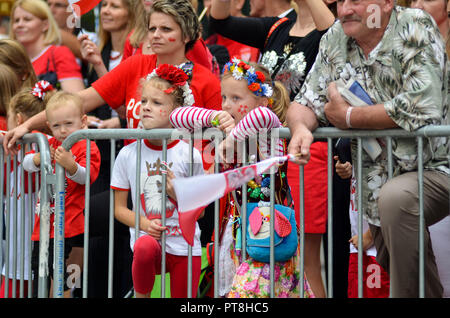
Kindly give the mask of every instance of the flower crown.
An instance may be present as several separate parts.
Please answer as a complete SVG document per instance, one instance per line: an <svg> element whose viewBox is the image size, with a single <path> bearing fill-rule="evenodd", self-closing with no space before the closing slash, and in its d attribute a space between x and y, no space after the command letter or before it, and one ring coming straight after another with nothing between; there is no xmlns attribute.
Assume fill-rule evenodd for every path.
<svg viewBox="0 0 450 318"><path fill-rule="evenodd" d="M46 92L51 91L54 89L52 85L47 81L43 80L41 80L37 82L31 90L31 94L38 98L42 100L44 100L44 99Z"/></svg>
<svg viewBox="0 0 450 318"><path fill-rule="evenodd" d="M158 77L165 80L169 82L172 86L163 91L167 94L171 94L175 89L180 88L182 89L183 93L184 104L181 106L194 106L195 100L192 91L189 86L188 81L192 75L193 64L188 62L183 64L178 67L170 64L163 64L156 68L151 73L147 75L146 79L147 81L154 77Z"/></svg>
<svg viewBox="0 0 450 318"><path fill-rule="evenodd" d="M231 73L234 79L239 80L247 80L248 88L257 96L270 98L273 94L273 90L271 86L265 82L266 79L263 73L259 71L255 71L254 67L234 57L231 62L226 63L223 70L223 73Z"/></svg>

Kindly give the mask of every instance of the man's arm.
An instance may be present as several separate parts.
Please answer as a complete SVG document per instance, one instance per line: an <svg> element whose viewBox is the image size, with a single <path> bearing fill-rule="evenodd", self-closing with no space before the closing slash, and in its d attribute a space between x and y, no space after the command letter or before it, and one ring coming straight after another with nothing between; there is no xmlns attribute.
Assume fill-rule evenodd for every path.
<svg viewBox="0 0 450 318"><path fill-rule="evenodd" d="M329 101L325 105L324 111L329 122L333 124L336 128L343 129L347 129L351 128L358 129L379 129L398 128L398 125L390 118L386 112L383 104L379 104L361 107L353 107L347 103L338 91L335 83L333 82L328 87L328 95Z"/></svg>
<svg viewBox="0 0 450 318"><path fill-rule="evenodd" d="M296 102L292 102L287 112L287 124L291 133L291 139L289 143L288 150L289 154L297 155L299 157L294 162L303 165L309 161L310 155L309 149L313 141L313 137L312 133L318 126L318 122L316 116L313 111L309 108Z"/></svg>

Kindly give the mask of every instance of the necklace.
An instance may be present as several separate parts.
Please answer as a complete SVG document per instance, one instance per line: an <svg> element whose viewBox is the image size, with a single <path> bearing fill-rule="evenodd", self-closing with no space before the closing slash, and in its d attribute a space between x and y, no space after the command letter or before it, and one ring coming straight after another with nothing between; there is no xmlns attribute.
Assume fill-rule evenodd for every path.
<svg viewBox="0 0 450 318"><path fill-rule="evenodd" d="M115 60L121 57L122 55L122 53L113 51L111 51L110 58L111 61Z"/></svg>

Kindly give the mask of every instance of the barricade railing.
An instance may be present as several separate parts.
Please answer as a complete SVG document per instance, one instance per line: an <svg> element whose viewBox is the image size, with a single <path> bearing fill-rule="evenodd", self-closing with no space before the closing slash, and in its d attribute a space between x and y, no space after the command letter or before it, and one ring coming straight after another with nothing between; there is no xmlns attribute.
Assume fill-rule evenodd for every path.
<svg viewBox="0 0 450 318"><path fill-rule="evenodd" d="M31 250L32 246L31 236L34 224L34 217L37 201L41 202L39 211L41 220L39 258L38 285L33 287L38 288L37 297L47 297L48 286L47 282L48 274L48 256L50 217L49 203L52 191L51 185L55 180L51 164L48 140L43 134L34 133L25 135L18 143L21 149L17 155L6 156L3 147L0 147L0 155L1 177L0 192L2 207L2 214L0 222L0 237L5 238L5 244L1 245L0 262L5 281L5 297L16 298L18 292L19 298L32 296ZM34 145L36 150L41 152L40 169L41 173L32 175L31 173L25 175L22 163L25 155L23 149L31 149ZM3 136L0 136L0 142L3 142ZM12 290L8 289L11 281ZM33 180L35 185L33 190ZM28 281L27 286L24 281ZM27 295L24 294L27 289Z"/></svg>
<svg viewBox="0 0 450 318"><path fill-rule="evenodd" d="M358 150L357 155L359 159L355 169L357 179L361 177L362 140L366 138L385 138L387 147L389 178L392 178L393 166L392 138L417 138L417 151L419 163L418 175L419 191L419 216L420 220L419 239L419 297L425 297L424 258L425 258L424 233L425 225L423 207L423 140L431 137L450 136L450 126L428 126L413 132L408 132L400 129L380 130L371 131L367 130L341 130L333 128L319 128L313 134L315 138L327 139L328 148L327 164L328 176L328 229L328 262L327 297L333 298L333 180L333 140L337 138L349 138L357 140ZM167 152L167 140L181 139L188 140L192 149L194 140L203 139L212 139L217 147L224 134L216 129L212 129L202 133L190 133L169 129L140 130L126 129L105 129L103 130L80 130L69 136L63 143L63 147L68 151L78 140L87 139L87 168L90 164L90 155L89 140L111 140L111 168L114 164L114 159L115 140L124 139L136 139L138 144L138 152L136 160L136 167L140 167L140 151L142 139L163 139L163 161ZM54 283L53 297L63 297L64 287L64 182L65 172L61 166L56 165L55 244ZM300 221L299 227L300 237L300 294L302 298L304 294L303 288L304 258L304 182L303 167L299 169L300 191L300 203ZM84 240L83 297L87 297L88 260L89 218L89 169L86 174L86 190L85 217L86 223ZM111 189L109 202L110 208L108 285L108 297L112 297L113 250L114 238L113 226L114 216L113 193ZM270 296L274 296L274 236L274 174L271 173L271 205L270 228L271 238L270 277L271 285ZM362 240L358 240L358 296L363 298L362 245ZM165 235L162 234L162 248L163 254L161 266L161 297L165 297ZM217 199L214 206L214 224L215 242L219 242L219 203ZM290 130L286 128L272 129L270 138L274 140L278 138L290 138ZM162 174L162 224L165 225L166 176ZM191 298L192 274L192 248L189 247L188 289L187 294ZM214 279L214 297L218 297L218 280L220 268L216 265ZM360 181L357 188L358 204L358 211L362 211L362 191ZM218 265L219 255L218 244L214 244L214 262ZM358 232L362 234L363 214L359 212ZM215 168L218 172L219 164L218 153L215 153ZM249 160L245 157L246 149L245 142L243 146L244 164ZM135 227L139 228L139 214L136 213ZM140 174L136 172L136 184L139 185ZM243 235L243 252L245 256L245 235ZM245 184L242 191L245 201L246 189ZM246 213L245 205L243 205L243 221ZM138 200L139 188L134 194ZM139 234L136 230L136 239ZM450 156L448 160L450 168Z"/></svg>

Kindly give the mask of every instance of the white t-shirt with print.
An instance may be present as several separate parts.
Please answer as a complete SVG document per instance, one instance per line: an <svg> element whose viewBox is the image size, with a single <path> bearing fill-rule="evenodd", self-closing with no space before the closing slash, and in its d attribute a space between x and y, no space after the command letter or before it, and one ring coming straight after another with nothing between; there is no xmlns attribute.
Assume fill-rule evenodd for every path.
<svg viewBox="0 0 450 318"><path fill-rule="evenodd" d="M131 191L132 202L134 212L138 206L140 214L150 219L155 218L161 218L161 209L162 193L161 195L162 174L167 167L174 173L175 177L188 177L190 164L189 150L190 146L185 142L177 140L168 144L167 149L167 157L166 163L163 162L162 151L162 147L155 146L144 140L141 144L141 156L139 202L136 202L136 173L137 141L122 148L117 157L115 162L111 179L111 188L118 190L127 190ZM176 204L172 199L166 198L166 225L168 228L166 231L166 252L174 255L183 256L188 255L188 245L181 233ZM193 175L197 175L204 174L201 155L198 150L193 148ZM192 256L201 256L200 229L197 222L196 226ZM135 229L130 226L130 244L132 251L135 243ZM138 237L148 234L141 230Z"/></svg>
<svg viewBox="0 0 450 318"><path fill-rule="evenodd" d="M356 205L356 179L353 172L351 180L351 185L350 202L349 211L351 230L351 236L358 235L358 219L359 217L358 208ZM374 245L373 245L365 251L366 255L376 257L377 253L376 249ZM363 216L363 232L365 233L369 228L367 220ZM350 253L358 253L358 250L350 242ZM362 237L359 234L358 237Z"/></svg>

